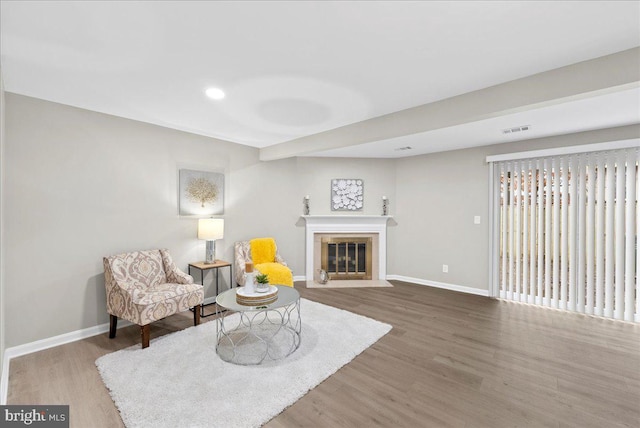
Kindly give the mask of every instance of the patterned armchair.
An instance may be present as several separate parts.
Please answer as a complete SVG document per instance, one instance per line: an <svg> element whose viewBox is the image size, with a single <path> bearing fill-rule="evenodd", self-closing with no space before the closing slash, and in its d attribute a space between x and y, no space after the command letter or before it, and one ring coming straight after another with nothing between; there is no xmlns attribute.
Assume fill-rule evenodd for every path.
<svg viewBox="0 0 640 428"><path fill-rule="evenodd" d="M150 331L149 323L194 307L194 325L200 324L200 307L204 298L203 285L193 284L193 278L177 268L173 262L167 250L161 249L120 254L103 258L107 302L107 310L110 315L110 338L115 338L118 318L123 318L141 327L142 348L149 347Z"/></svg>
<svg viewBox="0 0 640 428"><path fill-rule="evenodd" d="M268 275L270 284L286 285L293 287L293 275L287 264L283 259L278 252L274 238L257 238L249 241L241 241L235 243L235 264L236 282L241 286L245 286L245 268L247 262L252 262L257 271Z"/></svg>

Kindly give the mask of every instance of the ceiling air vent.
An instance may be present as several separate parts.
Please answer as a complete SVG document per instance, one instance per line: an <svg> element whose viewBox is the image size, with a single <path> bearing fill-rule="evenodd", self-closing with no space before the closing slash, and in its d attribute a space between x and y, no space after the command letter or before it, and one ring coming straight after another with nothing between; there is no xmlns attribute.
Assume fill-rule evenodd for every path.
<svg viewBox="0 0 640 428"><path fill-rule="evenodd" d="M510 134L519 132L523 131L527 131L530 130L530 125L523 125L518 127L503 129L502 132L504 134Z"/></svg>
<svg viewBox="0 0 640 428"><path fill-rule="evenodd" d="M403 151L410 150L413 148L410 146L406 146L404 147L400 147L393 150L397 151Z"/></svg>

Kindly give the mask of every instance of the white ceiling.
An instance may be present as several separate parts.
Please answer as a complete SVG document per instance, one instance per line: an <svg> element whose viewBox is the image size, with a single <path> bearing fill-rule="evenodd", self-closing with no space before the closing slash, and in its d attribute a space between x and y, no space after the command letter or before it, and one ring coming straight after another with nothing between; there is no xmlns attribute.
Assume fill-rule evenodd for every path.
<svg viewBox="0 0 640 428"><path fill-rule="evenodd" d="M1 1L1 66L6 91L12 92L262 148L462 94L594 58L640 46L640 2L591 1L519 2L346 2L132 2L17 2ZM312 153L322 156L398 157L640 122L639 89L631 89L398 138ZM210 86L221 87L228 96L219 102L207 98L203 91ZM531 125L531 131L504 136L499 130L519 125ZM413 150L398 152L392 149L412 145Z"/></svg>

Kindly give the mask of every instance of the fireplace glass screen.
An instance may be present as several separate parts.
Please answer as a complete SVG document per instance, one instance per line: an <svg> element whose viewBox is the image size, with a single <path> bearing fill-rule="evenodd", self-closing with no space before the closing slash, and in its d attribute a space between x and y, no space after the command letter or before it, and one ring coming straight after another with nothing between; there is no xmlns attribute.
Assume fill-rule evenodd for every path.
<svg viewBox="0 0 640 428"><path fill-rule="evenodd" d="M340 238L322 238L322 253L321 262L322 268L329 274L329 278L333 280L355 279L368 280L372 278L372 263L371 256L372 238L338 237Z"/></svg>

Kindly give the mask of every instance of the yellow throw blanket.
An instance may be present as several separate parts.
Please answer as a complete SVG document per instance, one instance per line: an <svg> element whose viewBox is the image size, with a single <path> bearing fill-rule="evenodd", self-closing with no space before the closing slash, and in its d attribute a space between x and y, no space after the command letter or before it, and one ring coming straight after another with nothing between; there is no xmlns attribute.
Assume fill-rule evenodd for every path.
<svg viewBox="0 0 640 428"><path fill-rule="evenodd" d="M292 287L293 285L293 279L291 270L287 267L279 263L263 263L261 264L256 264L255 269L261 273L266 274L268 277L270 284L275 285L286 285Z"/></svg>
<svg viewBox="0 0 640 428"><path fill-rule="evenodd" d="M250 240L251 254L255 269L259 272L268 275L269 284L293 286L293 278L291 270L287 267L279 263L275 263L276 249L275 239L271 238L257 238Z"/></svg>
<svg viewBox="0 0 640 428"><path fill-rule="evenodd" d="M272 238L257 238L250 240L251 254L252 260L255 266L256 265L264 263L271 263L275 262L276 248L275 240Z"/></svg>

